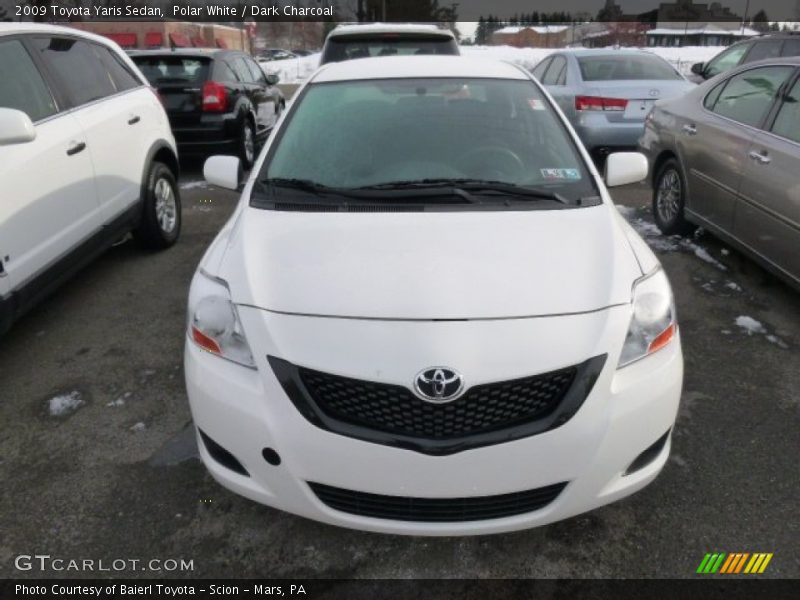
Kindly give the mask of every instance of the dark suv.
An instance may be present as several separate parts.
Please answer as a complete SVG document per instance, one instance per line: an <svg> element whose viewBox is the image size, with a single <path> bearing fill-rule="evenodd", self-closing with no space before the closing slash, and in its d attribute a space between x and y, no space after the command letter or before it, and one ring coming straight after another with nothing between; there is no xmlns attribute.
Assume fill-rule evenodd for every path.
<svg viewBox="0 0 800 600"><path fill-rule="evenodd" d="M696 63L691 68L692 73L701 81L711 78L721 73L740 65L760 60L784 56L800 56L800 32L782 32L784 33L769 34L735 43L705 63Z"/></svg>
<svg viewBox="0 0 800 600"><path fill-rule="evenodd" d="M166 109L181 156L205 156L213 154L233 153L240 158L245 168L250 167L255 159L257 147L265 141L285 106L284 96L276 86L279 76L265 73L249 55L238 51L194 48L183 50L130 51L130 56L158 92Z"/></svg>

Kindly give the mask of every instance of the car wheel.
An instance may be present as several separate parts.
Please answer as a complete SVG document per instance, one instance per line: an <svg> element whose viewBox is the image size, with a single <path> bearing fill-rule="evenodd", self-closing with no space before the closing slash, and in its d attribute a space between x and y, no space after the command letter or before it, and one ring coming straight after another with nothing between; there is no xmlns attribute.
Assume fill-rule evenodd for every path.
<svg viewBox="0 0 800 600"><path fill-rule="evenodd" d="M254 129L249 119L244 119L239 141L239 156L243 169L248 169L253 166L256 150L256 138Z"/></svg>
<svg viewBox="0 0 800 600"><path fill-rule="evenodd" d="M133 231L133 235L142 246L153 249L163 249L171 246L177 241L181 227L181 207L179 189L172 171L164 163L154 162L150 167L146 181L142 211L142 218L138 227Z"/></svg>
<svg viewBox="0 0 800 600"><path fill-rule="evenodd" d="M653 209L654 219L661 232L667 235L691 233L696 227L685 219L684 212L686 193L685 179L678 163L675 159L668 159L659 170L654 183L653 198Z"/></svg>

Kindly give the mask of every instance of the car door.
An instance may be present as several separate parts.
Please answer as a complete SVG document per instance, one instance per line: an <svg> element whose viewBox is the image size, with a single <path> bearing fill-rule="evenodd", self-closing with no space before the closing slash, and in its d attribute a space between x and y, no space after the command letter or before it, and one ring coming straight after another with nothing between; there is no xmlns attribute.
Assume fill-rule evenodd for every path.
<svg viewBox="0 0 800 600"><path fill-rule="evenodd" d="M568 65L566 57L562 55L555 55L549 65L543 76L542 82L556 102L571 120L574 113L574 91L567 87L567 77Z"/></svg>
<svg viewBox="0 0 800 600"><path fill-rule="evenodd" d="M247 97L252 108L255 114L256 128L256 135L259 139L265 136L269 128L267 123L271 122L271 117L267 116L268 106L271 106L268 95L256 82L253 74L250 70L243 55L237 55L230 60L233 64L234 69L242 84L244 93Z"/></svg>
<svg viewBox="0 0 800 600"><path fill-rule="evenodd" d="M735 74L711 90L700 105L693 107L692 112L676 123L676 140L685 169L689 194L687 209L711 224L731 234L738 189L742 173L749 162L748 153L753 138L769 112L778 90L793 70L789 67L769 66L749 69Z"/></svg>
<svg viewBox="0 0 800 600"><path fill-rule="evenodd" d="M735 234L738 239L771 263L800 281L800 175L800 79L796 79L784 96L767 131L756 134L751 143L748 153L748 160L740 188L740 199L736 209Z"/></svg>
<svg viewBox="0 0 800 600"><path fill-rule="evenodd" d="M94 173L90 154L86 150L86 137L79 121L71 114L63 112L64 101L59 89L43 70L33 48L22 38L0 38L0 106L20 110L28 114L35 126L36 136L32 142L0 146L0 255L4 285L8 291L18 291L25 286L25 294L35 294L39 286L33 279L102 228L102 218L94 187Z"/></svg>
<svg viewBox="0 0 800 600"><path fill-rule="evenodd" d="M272 86L270 86L267 80L266 75L259 65L249 57L245 56L244 60L253 76L254 83L258 90L259 110L263 119L265 128L271 130L274 126L277 120L276 94Z"/></svg>
<svg viewBox="0 0 800 600"><path fill-rule="evenodd" d="M779 39L773 39L771 40L767 40L757 41L753 43L750 50L744 58L742 64L753 62L770 58L780 57L783 40Z"/></svg>
<svg viewBox="0 0 800 600"><path fill-rule="evenodd" d="M117 89L112 76L92 43L76 38L53 36L36 37L36 45L52 76L57 79L66 91L75 116L85 133L85 142L94 166L96 195L103 209L106 223L111 222L139 199L146 151L142 149L145 124L141 121L140 106L135 97Z"/></svg>

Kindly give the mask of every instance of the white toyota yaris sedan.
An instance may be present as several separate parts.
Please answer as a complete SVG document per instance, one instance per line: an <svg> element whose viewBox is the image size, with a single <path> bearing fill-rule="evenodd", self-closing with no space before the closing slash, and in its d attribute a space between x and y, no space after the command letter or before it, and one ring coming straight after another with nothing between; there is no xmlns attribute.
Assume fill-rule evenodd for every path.
<svg viewBox="0 0 800 600"><path fill-rule="evenodd" d="M630 153L609 156L604 184L566 120L546 92L522 69L509 64L455 57L393 57L349 61L324 66L303 85L257 161L235 212L203 257L190 288L185 359L186 381L202 459L217 482L243 496L295 514L341 526L392 533L434 535L484 534L537 526L578 514L631 494L651 482L666 463L682 385L682 356L670 285L655 256L617 212L605 187L642 180L648 170L643 156ZM239 187L238 161L232 157L211 157L204 168L211 184Z"/></svg>

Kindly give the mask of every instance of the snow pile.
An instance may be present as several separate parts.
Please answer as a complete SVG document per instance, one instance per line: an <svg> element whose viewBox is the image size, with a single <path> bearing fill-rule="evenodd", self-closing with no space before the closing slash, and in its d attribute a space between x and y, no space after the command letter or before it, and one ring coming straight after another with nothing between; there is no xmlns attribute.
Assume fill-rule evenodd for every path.
<svg viewBox="0 0 800 600"><path fill-rule="evenodd" d="M79 391L73 391L66 394L56 396L50 399L48 404L50 416L63 416L77 410L84 402Z"/></svg>
<svg viewBox="0 0 800 600"><path fill-rule="evenodd" d="M744 330L748 335L759 334L765 334L766 330L760 322L749 316L738 316L735 320L735 324Z"/></svg>
<svg viewBox="0 0 800 600"><path fill-rule="evenodd" d="M780 338L774 334L770 334L766 328L762 323L751 317L744 315L735 318L735 324L741 328L745 332L749 335L757 334L764 335L766 340L773 344L774 344L783 349L787 349L789 346Z"/></svg>
<svg viewBox="0 0 800 600"><path fill-rule="evenodd" d="M140 432L145 430L146 426L144 422L138 422L136 423L130 427L130 431L135 432Z"/></svg>
<svg viewBox="0 0 800 600"><path fill-rule="evenodd" d="M264 72L270 74L277 74L280 78L279 83L289 84L302 82L306 79L319 67L320 53L316 53L308 56L291 59L258 62Z"/></svg>
<svg viewBox="0 0 800 600"><path fill-rule="evenodd" d="M564 50L560 48L519 48L508 46L462 46L460 50L464 56L474 56L509 61L522 66L529 70L533 68L544 58L554 52ZM666 60L687 77L690 73L691 65L697 62L706 62L725 48L720 46L690 46L665 48L655 47L644 47L639 49L652 53ZM614 49L610 47L606 50Z"/></svg>
<svg viewBox="0 0 800 600"><path fill-rule="evenodd" d="M518 48L510 46L460 46L462 56L484 58L508 61L520 65L529 70L533 69L542 59L554 52L564 50L563 48ZM706 62L725 48L721 46L690 46L688 47L649 47L639 48L664 58L685 75L689 75L692 64L699 62ZM274 73L279 75L281 84L294 84L304 82L319 66L320 53L316 53L309 56L283 60L258 62L265 73Z"/></svg>

